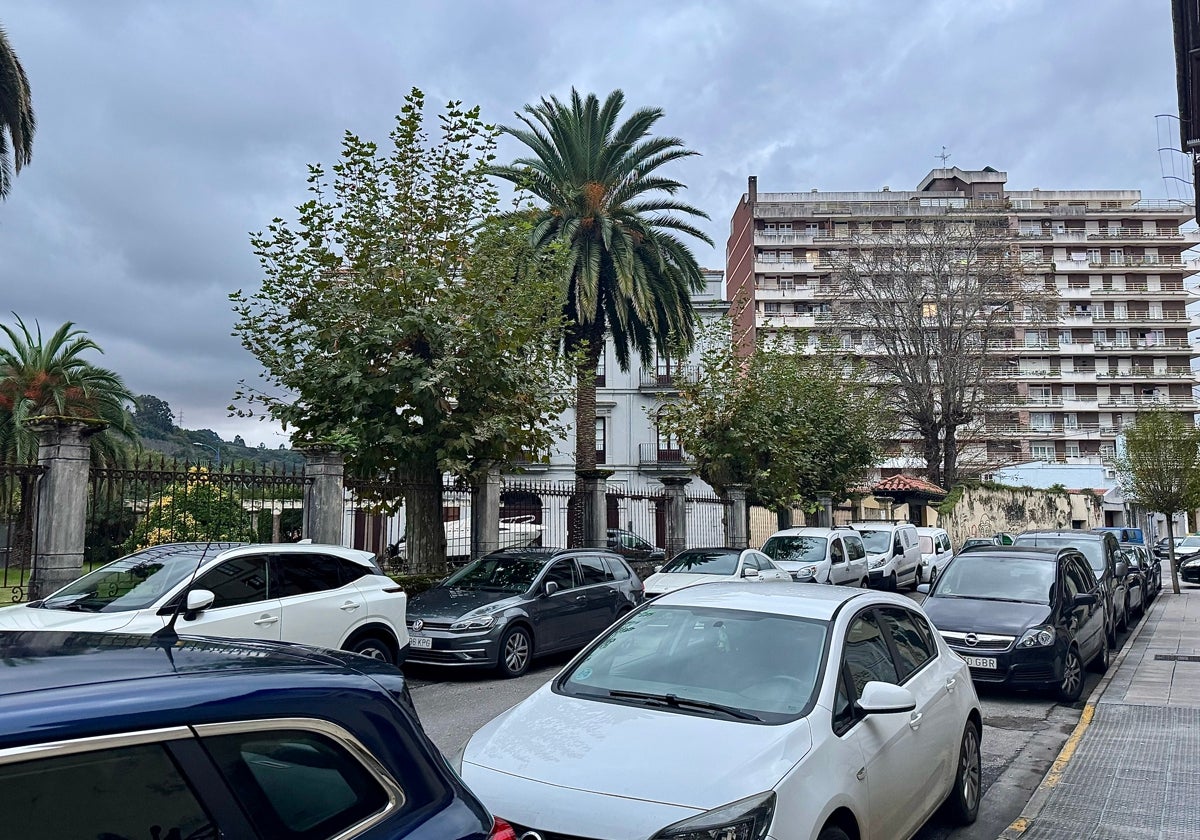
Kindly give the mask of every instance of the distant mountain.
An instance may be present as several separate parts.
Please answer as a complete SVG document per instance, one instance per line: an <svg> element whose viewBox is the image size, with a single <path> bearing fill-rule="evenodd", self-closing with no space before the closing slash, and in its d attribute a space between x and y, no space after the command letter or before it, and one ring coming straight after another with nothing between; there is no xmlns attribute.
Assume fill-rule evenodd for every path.
<svg viewBox="0 0 1200 840"><path fill-rule="evenodd" d="M143 449L181 460L207 463L220 461L222 466L242 464L248 467L272 467L292 469L303 465L304 459L300 453L287 448L269 449L261 444L257 447L246 446L242 438L236 435L232 442L223 440L217 433L209 429L191 430L174 425L174 416L166 402L152 395L142 395L137 398L137 405L132 417Z"/></svg>

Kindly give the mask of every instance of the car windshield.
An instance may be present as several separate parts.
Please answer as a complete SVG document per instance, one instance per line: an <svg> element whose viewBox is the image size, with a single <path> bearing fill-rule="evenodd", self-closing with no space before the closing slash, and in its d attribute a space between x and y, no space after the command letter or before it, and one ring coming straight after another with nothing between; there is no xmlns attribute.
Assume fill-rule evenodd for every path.
<svg viewBox="0 0 1200 840"><path fill-rule="evenodd" d="M827 538L815 536L771 536L762 547L762 552L776 561L789 562L822 562L826 556Z"/></svg>
<svg viewBox="0 0 1200 840"><path fill-rule="evenodd" d="M205 554L205 546L199 546L193 549L165 552L160 548L152 548L121 558L82 577L45 599L40 606L45 608L86 612L117 612L145 609L156 603L167 593L194 573ZM210 549L207 553L209 558L217 556L218 552Z"/></svg>
<svg viewBox="0 0 1200 840"><path fill-rule="evenodd" d="M868 553L879 554L885 554L890 550L892 534L891 530L879 530L857 529L862 539L865 548Z"/></svg>
<svg viewBox="0 0 1200 840"><path fill-rule="evenodd" d="M737 569L740 552L720 549L695 549L681 552L659 570L664 573L688 573L718 575L734 575Z"/></svg>
<svg viewBox="0 0 1200 840"><path fill-rule="evenodd" d="M921 535L919 538L921 554L933 554L935 550L934 548L933 539L931 536Z"/></svg>
<svg viewBox="0 0 1200 840"><path fill-rule="evenodd" d="M828 627L826 622L767 613L702 607L662 606L643 610L615 628L561 679L556 689L569 695L643 705L667 711L703 714L733 719L779 723L804 714L816 693Z"/></svg>
<svg viewBox="0 0 1200 840"><path fill-rule="evenodd" d="M960 554L942 573L929 597L964 598L1049 604L1054 590L1056 562L1052 558L1038 559L980 553Z"/></svg>
<svg viewBox="0 0 1200 840"><path fill-rule="evenodd" d="M1022 545L1052 547L1072 547L1080 551L1086 558L1093 571L1098 575L1102 574L1106 568L1106 564L1103 541L1098 539L1075 539L1066 535L1031 534L1018 536L1015 545Z"/></svg>
<svg viewBox="0 0 1200 840"><path fill-rule="evenodd" d="M1200 547L1200 536L1188 536L1178 543L1178 547L1190 548L1193 547Z"/></svg>
<svg viewBox="0 0 1200 840"><path fill-rule="evenodd" d="M532 585L535 578L545 563L543 559L507 556L486 556L468 564L441 583L440 586L446 588L518 593L527 591Z"/></svg>

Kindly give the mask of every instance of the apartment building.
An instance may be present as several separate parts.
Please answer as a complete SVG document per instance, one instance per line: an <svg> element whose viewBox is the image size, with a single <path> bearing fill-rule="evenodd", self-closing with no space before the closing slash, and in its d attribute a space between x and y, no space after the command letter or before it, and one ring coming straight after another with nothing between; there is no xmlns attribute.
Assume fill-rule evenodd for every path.
<svg viewBox="0 0 1200 840"><path fill-rule="evenodd" d="M1051 310L1035 319L1015 312L1004 338L992 345L1005 381L984 422L965 433L964 461L982 470L1020 461L1096 461L1113 456L1119 431L1143 408L1169 406L1191 416L1197 409L1192 361L1197 349L1188 334L1197 324L1186 308L1196 295L1188 281L1200 268L1185 252L1200 242L1198 231L1181 227L1195 217L1194 205L1176 201L1144 200L1138 190L1008 190L1007 173L988 168L968 172L956 167L931 170L913 191L760 193L754 176L733 214L727 249L727 296L733 303L738 329L760 343L771 336L797 339L808 348L832 345L860 356L878 352L874 336L847 323L845 289L839 289L833 256L867 241L872 232L950 215L987 219L1001 229L1005 246L1020 264L1020 281L1044 289ZM886 471L923 466L909 434L889 446Z"/></svg>

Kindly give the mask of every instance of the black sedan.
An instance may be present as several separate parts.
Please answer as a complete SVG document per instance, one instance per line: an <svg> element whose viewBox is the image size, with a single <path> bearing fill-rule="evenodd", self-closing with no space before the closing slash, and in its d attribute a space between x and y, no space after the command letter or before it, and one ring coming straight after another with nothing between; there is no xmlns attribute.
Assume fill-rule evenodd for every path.
<svg viewBox="0 0 1200 840"><path fill-rule="evenodd" d="M409 662L447 665L496 667L503 676L514 677L524 674L534 656L581 647L644 600L644 586L621 556L598 548L576 550L524 548L499 550L470 563L433 588L413 597L408 603Z"/></svg>
<svg viewBox="0 0 1200 840"><path fill-rule="evenodd" d="M949 646L969 664L973 681L1017 688L1053 688L1063 702L1074 702L1082 692L1084 663L1090 663L1100 670L1107 669L1106 619L1100 586L1083 555L1075 548L992 547L976 549L956 556L942 574L922 606Z"/></svg>

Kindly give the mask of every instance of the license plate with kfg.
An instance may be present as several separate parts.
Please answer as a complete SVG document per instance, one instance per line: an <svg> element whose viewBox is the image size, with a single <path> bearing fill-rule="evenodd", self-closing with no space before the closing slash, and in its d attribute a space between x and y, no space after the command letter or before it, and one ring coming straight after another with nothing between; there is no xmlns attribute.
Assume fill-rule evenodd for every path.
<svg viewBox="0 0 1200 840"><path fill-rule="evenodd" d="M430 637L410 636L410 644L415 649L430 649L432 646L432 640Z"/></svg>
<svg viewBox="0 0 1200 840"><path fill-rule="evenodd" d="M969 666L975 668L996 670L998 666L997 659L992 657L985 657L966 655L961 656Z"/></svg>

